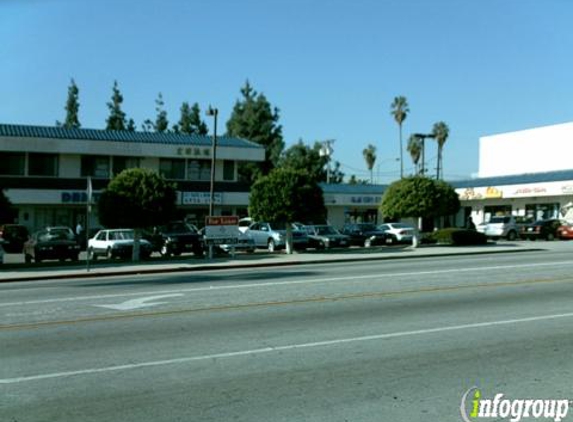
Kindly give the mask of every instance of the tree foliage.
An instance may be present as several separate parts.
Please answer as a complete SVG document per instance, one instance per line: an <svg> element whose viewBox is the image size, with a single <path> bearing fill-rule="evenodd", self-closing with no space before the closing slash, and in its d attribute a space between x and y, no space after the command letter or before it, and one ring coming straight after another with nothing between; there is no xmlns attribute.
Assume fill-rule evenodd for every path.
<svg viewBox="0 0 573 422"><path fill-rule="evenodd" d="M373 168L375 164L376 160L376 148L374 145L370 144L363 151L363 156L365 160L368 169L370 173L370 182L372 185L373 181Z"/></svg>
<svg viewBox="0 0 573 422"><path fill-rule="evenodd" d="M173 217L176 209L176 195L175 186L156 173L145 169L134 168L125 170L111 180L107 187L102 193L98 202L99 220L107 228L131 228L138 229L163 224Z"/></svg>
<svg viewBox="0 0 573 422"><path fill-rule="evenodd" d="M460 208L460 202L457 194L452 186L443 181L430 179L422 176L415 176L402 179L391 184L383 196L380 208L383 215L388 218L395 219L409 217L413 218L422 217L432 218L451 215L457 213Z"/></svg>
<svg viewBox="0 0 573 422"><path fill-rule="evenodd" d="M321 142L316 142L312 147L299 140L299 142L293 145L284 151L279 162L279 167L299 171L306 171L312 180L318 183L327 182L327 171L326 167L328 162L328 156L321 156L320 151L323 146ZM335 162L333 167L330 171L330 183L337 184L342 183L344 175L341 171L339 162Z"/></svg>
<svg viewBox="0 0 573 422"><path fill-rule="evenodd" d="M415 174L418 174L419 172L418 168L422 150L422 142L420 138L414 135L411 135L408 142L407 149L410 155L415 168Z"/></svg>
<svg viewBox="0 0 573 422"><path fill-rule="evenodd" d="M402 179L404 174L403 157L402 125L407 116L409 112L409 106L406 97L402 96L394 97L393 103L391 105L391 113L399 126L399 135L400 157L400 161L401 171L400 175Z"/></svg>
<svg viewBox="0 0 573 422"><path fill-rule="evenodd" d="M308 223L322 223L326 217L326 210L322 190L314 180L307 173L287 168L277 168L268 175L262 177L255 182L251 189L249 213L256 221L265 221L280 224L292 223L298 221Z"/></svg>
<svg viewBox="0 0 573 422"><path fill-rule="evenodd" d="M68 128L77 128L81 127L79 120L79 90L73 78L71 80L70 86L68 88L68 94L65 108L66 112L66 116L63 124L57 121L57 126Z"/></svg>
<svg viewBox="0 0 573 422"><path fill-rule="evenodd" d="M123 102L123 97L119 89L117 81L115 81L112 90L112 96L111 101L107 103L108 108L110 113L106 121L106 130L117 130L119 131L126 130L127 125L126 114L122 111L121 106Z"/></svg>
<svg viewBox="0 0 573 422"><path fill-rule="evenodd" d="M2 189L0 189L0 223L13 223L17 215L16 211Z"/></svg>
<svg viewBox="0 0 573 422"><path fill-rule="evenodd" d="M238 168L241 179L252 183L261 175L266 175L278 165L281 154L284 148L284 143L282 135L282 127L278 124L279 118L279 112L277 108L273 108L264 95L255 91L247 81L245 85L241 90L242 98L235 103L231 116L226 125L228 135L243 138L261 145L265 148L265 160L261 163L245 163Z"/></svg>
<svg viewBox="0 0 573 422"><path fill-rule="evenodd" d="M155 101L156 106L155 108L156 112L156 116L155 121L148 119L145 120L143 126L144 131L154 131L160 133L168 132L169 122L167 117L167 113L164 108L164 103L161 91Z"/></svg>
<svg viewBox="0 0 573 422"><path fill-rule="evenodd" d="M438 147L437 179L443 178L443 148L446 142L449 135L449 128L445 122L441 121L434 124L432 131L433 136L437 143Z"/></svg>
<svg viewBox="0 0 573 422"><path fill-rule="evenodd" d="M180 111L180 118L178 123L172 127L175 133L206 135L208 134L208 127L204 120L201 119L201 114L199 105L195 102L191 108L188 102L183 102Z"/></svg>

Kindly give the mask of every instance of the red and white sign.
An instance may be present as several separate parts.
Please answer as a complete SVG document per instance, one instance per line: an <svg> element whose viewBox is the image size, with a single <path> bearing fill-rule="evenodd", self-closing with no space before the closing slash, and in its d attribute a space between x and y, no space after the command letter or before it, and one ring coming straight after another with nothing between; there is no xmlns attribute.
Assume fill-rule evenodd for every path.
<svg viewBox="0 0 573 422"><path fill-rule="evenodd" d="M231 244L237 242L240 233L238 226L239 218L236 216L209 216L205 218L205 240L207 244L220 243Z"/></svg>

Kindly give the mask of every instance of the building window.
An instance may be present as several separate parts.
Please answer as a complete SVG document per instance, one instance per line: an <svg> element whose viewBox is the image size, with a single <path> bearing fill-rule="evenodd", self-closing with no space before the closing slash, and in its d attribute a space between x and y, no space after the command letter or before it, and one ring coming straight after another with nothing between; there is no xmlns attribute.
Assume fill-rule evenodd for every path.
<svg viewBox="0 0 573 422"><path fill-rule="evenodd" d="M188 160L188 179L195 181L210 181L211 165L211 161L207 160Z"/></svg>
<svg viewBox="0 0 573 422"><path fill-rule="evenodd" d="M529 220L535 221L544 219L559 218L559 211L560 207L558 203L546 203L544 204L526 204L525 208L526 216Z"/></svg>
<svg viewBox="0 0 573 422"><path fill-rule="evenodd" d="M167 179L176 179L181 180L185 178L185 159L165 159L161 158L159 165L159 171L161 175Z"/></svg>
<svg viewBox="0 0 573 422"><path fill-rule="evenodd" d="M138 157L134 157L114 156L112 159L112 170L114 175L121 173L124 169L139 168L140 166L140 160Z"/></svg>
<svg viewBox="0 0 573 422"><path fill-rule="evenodd" d="M33 176L58 176L58 154L30 153L29 156L28 171L28 175Z"/></svg>
<svg viewBox="0 0 573 422"><path fill-rule="evenodd" d="M0 152L0 175L21 176L25 175L25 153Z"/></svg>
<svg viewBox="0 0 573 422"><path fill-rule="evenodd" d="M495 206L484 206L484 222L488 223L490 219L495 216L508 216L512 214L512 205L497 205Z"/></svg>
<svg viewBox="0 0 573 422"><path fill-rule="evenodd" d="M87 177L89 176L99 178L110 178L110 160L108 156L87 155L81 157L81 177Z"/></svg>
<svg viewBox="0 0 573 422"><path fill-rule="evenodd" d="M235 179L235 161L224 160L223 165L223 180L226 181L234 181Z"/></svg>

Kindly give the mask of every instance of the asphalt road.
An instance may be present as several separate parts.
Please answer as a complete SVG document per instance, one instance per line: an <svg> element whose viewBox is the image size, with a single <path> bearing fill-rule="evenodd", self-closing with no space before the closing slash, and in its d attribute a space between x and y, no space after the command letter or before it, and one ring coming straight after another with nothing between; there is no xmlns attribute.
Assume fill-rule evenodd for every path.
<svg viewBox="0 0 573 422"><path fill-rule="evenodd" d="M566 248L540 252L320 265L180 274L0 284L0 422L60 421L266 421L460 421L460 399L469 388L477 385L485 398L501 393L510 398L573 398L573 276L573 255Z"/></svg>

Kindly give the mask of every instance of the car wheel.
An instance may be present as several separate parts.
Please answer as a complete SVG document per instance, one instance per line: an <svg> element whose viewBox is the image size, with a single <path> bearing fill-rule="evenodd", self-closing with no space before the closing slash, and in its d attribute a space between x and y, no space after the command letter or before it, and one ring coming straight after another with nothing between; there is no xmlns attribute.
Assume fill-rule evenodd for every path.
<svg viewBox="0 0 573 422"><path fill-rule="evenodd" d="M553 233L548 233L546 237L546 240L548 241L552 241L556 238L555 237Z"/></svg>
<svg viewBox="0 0 573 422"><path fill-rule="evenodd" d="M247 253L251 254L255 253L255 249L253 248L249 248L248 250L247 248Z"/></svg>
<svg viewBox="0 0 573 422"><path fill-rule="evenodd" d="M510 231L507 236L507 240L512 241L514 241L517 237L517 235L515 231Z"/></svg>
<svg viewBox="0 0 573 422"><path fill-rule="evenodd" d="M195 248L193 252L195 256L201 257L204 256L204 251L202 247L199 246Z"/></svg>
<svg viewBox="0 0 573 422"><path fill-rule="evenodd" d="M276 249L276 245L274 240L273 239L269 239L267 246L269 252L274 253Z"/></svg>
<svg viewBox="0 0 573 422"><path fill-rule="evenodd" d="M42 259L37 253L34 258L34 259L36 263L41 263L42 261Z"/></svg>
<svg viewBox="0 0 573 422"><path fill-rule="evenodd" d="M75 254L70 257L71 259L71 261L75 262L79 261L79 254Z"/></svg>
<svg viewBox="0 0 573 422"><path fill-rule="evenodd" d="M28 264L32 263L32 259L31 255L27 254L25 254L25 263Z"/></svg>

